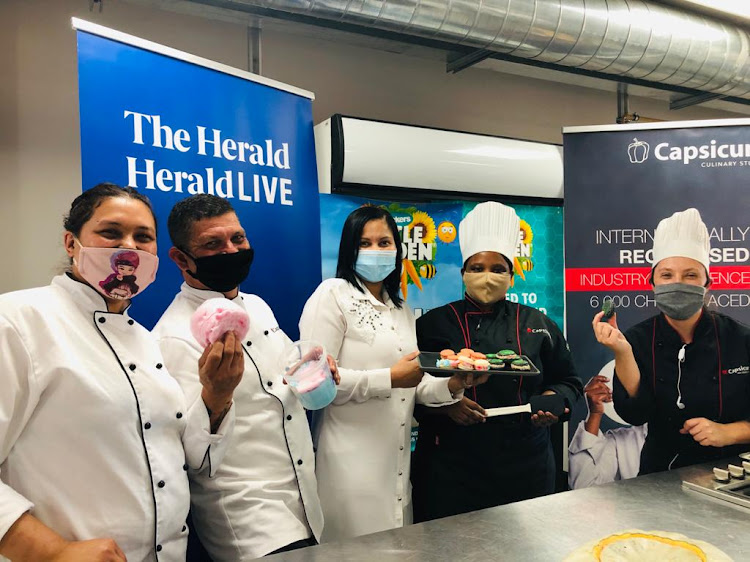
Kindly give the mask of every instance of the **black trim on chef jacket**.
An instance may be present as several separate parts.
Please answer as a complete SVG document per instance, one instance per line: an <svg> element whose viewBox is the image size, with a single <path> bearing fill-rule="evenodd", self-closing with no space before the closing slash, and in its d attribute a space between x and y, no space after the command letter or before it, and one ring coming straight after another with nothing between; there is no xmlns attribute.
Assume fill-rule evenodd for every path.
<svg viewBox="0 0 750 562"><path fill-rule="evenodd" d="M267 394L279 402L282 412L281 420L283 433L287 451L293 469L295 473L295 479L304 513L307 526L311 534L310 538L314 539L314 533L308 517L306 507L301 488L299 483L300 477L297 471L297 464L302 464L301 459L294 459L289 447L284 420L287 416L283 402L276 396L268 391L265 384L263 384L263 378L257 365L244 344L241 344L243 349L255 368L258 375L261 389ZM266 330L264 335L268 335L269 332ZM247 344L252 345L249 339Z"/></svg>
<svg viewBox="0 0 750 562"><path fill-rule="evenodd" d="M158 512L155 494L153 476L150 460L143 433L143 429L144 425L139 402L138 396L127 370L107 338L103 333L98 325L101 321L97 319L97 314L116 314L112 313L98 311L93 313L94 326L100 334L112 352L126 377L128 381L134 396L136 404L139 423L139 435L145 456L151 483L152 498L154 509L154 554L155 558L158 562L159 558L158 552L162 549L158 542ZM105 317L99 317L106 319Z"/></svg>
<svg viewBox="0 0 750 562"><path fill-rule="evenodd" d="M413 497L415 521L427 520L534 497L554 491L554 462L548 428L534 427L528 414L500 416L472 426L460 426L443 414L432 414L429 407L418 405L414 411L420 425L412 472ZM536 309L504 300L496 303L490 311L483 311L470 297L432 310L416 320L419 350L439 352L446 347L457 351L466 346L487 354L507 348L528 356L542 373L537 376L490 375L486 383L466 391L464 395L486 408L526 404L531 396L552 390L564 397L569 409L582 394L582 386L565 339L555 323Z"/></svg>
<svg viewBox="0 0 750 562"><path fill-rule="evenodd" d="M684 409L678 408L678 354L683 345L681 338L662 314L649 318L626 331L625 336L631 345L641 376L638 393L631 399L617 377L614 378L614 402L616 410L623 419L635 425L648 423L648 433L641 455L640 475L700 463L732 455L748 450L748 444L719 448L699 445L689 434L683 436L679 431L687 419L702 417L722 423L750 420L750 328L725 315L704 309L695 329L693 341L685 346L684 360L681 364L680 391Z"/></svg>

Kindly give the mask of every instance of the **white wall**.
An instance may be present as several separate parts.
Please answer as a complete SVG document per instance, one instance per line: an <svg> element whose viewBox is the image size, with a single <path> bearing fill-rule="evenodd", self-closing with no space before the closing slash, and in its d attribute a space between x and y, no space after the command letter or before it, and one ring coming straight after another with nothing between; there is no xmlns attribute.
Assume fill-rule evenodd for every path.
<svg viewBox="0 0 750 562"><path fill-rule="evenodd" d="M88 0L0 0L0 21L4 22L0 43L0 234L4 243L3 265L0 269L0 292L46 284L64 258L61 246L61 218L81 188L75 37L69 25L72 15L240 68L247 66L246 31L243 26L162 11L150 7L106 0L103 13L88 11ZM558 143L562 126L612 123L616 111L613 94L471 68L456 75L446 75L444 62L411 57L294 34L297 27L289 25L286 31L263 31L263 74L315 92L314 116L317 123L334 113ZM646 116L665 119L707 119L736 116L730 113L697 107L669 113L666 103L643 99L631 101L631 107Z"/></svg>

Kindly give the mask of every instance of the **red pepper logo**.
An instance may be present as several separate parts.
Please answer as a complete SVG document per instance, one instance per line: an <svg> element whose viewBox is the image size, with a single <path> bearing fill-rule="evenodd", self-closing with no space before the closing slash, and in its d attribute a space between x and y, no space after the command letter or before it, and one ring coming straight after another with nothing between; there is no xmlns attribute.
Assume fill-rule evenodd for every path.
<svg viewBox="0 0 750 562"><path fill-rule="evenodd" d="M636 138L634 138L633 143L629 144L628 149L628 154L630 162L639 164L644 162L647 160L649 153L649 144L644 141L640 141Z"/></svg>

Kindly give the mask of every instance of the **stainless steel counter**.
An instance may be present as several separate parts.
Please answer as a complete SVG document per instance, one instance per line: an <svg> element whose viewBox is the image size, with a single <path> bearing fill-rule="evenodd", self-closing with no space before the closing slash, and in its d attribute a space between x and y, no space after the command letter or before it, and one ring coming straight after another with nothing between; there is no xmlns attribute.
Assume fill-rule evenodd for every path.
<svg viewBox="0 0 750 562"><path fill-rule="evenodd" d="M509 561L558 561L585 542L629 529L658 530L682 533L692 538L711 542L739 562L750 560L750 510L682 488L683 475L695 468L687 468L585 489L572 491L374 534L339 543L331 543L270 557L269 562L365 561L486 562L498 560ZM713 465L705 465L709 471Z"/></svg>

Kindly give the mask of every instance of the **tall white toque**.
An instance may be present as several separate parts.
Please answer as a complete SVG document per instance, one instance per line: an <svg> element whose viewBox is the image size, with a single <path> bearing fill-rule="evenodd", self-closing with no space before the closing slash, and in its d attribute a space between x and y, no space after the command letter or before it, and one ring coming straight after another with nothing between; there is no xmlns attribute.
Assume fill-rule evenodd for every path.
<svg viewBox="0 0 750 562"><path fill-rule="evenodd" d="M463 263L472 256L480 252L488 251L500 253L508 259L512 267L520 238L520 221L514 209L497 202L485 202L478 205L466 215L459 225L459 240Z"/></svg>
<svg viewBox="0 0 750 562"><path fill-rule="evenodd" d="M710 246L708 230L701 218L699 211L693 207L684 211L675 213L659 222L654 234L652 269L662 260L671 257L682 257L691 258L703 264L708 274L709 270L709 254Z"/></svg>

